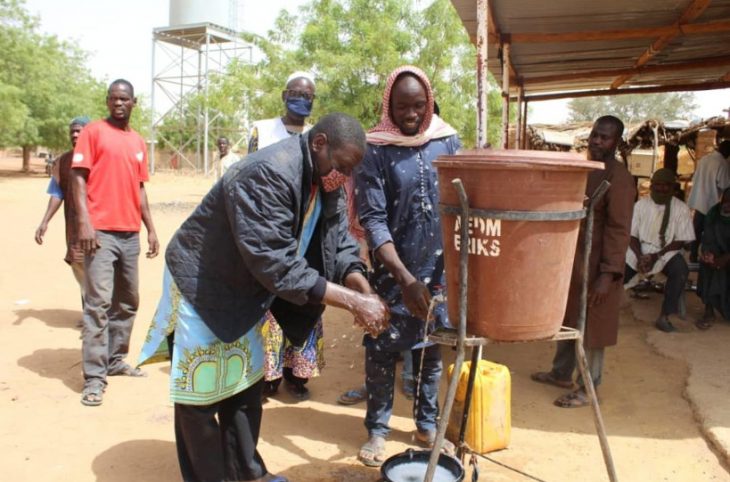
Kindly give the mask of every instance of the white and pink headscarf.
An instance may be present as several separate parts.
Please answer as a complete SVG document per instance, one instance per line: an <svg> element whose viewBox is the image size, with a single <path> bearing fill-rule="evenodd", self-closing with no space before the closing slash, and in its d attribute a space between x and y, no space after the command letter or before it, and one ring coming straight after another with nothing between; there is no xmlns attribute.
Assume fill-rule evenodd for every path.
<svg viewBox="0 0 730 482"><path fill-rule="evenodd" d="M428 78L422 70L414 66L406 65L397 68L388 76L382 102L382 112L380 122L367 133L367 143L379 145L394 145L408 147L416 147L425 144L433 139L441 138L456 134L456 130L434 113L434 101L433 92ZM427 96L427 106L423 121L417 133L409 136L402 133L399 127L393 123L390 114L390 102L393 85L400 75L405 73L411 74L418 78L425 88Z"/></svg>

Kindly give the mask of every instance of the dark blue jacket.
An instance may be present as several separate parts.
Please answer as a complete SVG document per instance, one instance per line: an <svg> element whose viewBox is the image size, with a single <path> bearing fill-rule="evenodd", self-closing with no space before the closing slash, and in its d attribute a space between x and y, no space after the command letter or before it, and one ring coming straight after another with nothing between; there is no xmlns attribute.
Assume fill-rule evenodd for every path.
<svg viewBox="0 0 730 482"><path fill-rule="evenodd" d="M307 319L278 319L287 335L288 320L296 327L311 326L322 311L321 298L324 292L325 280L341 283L346 275L355 270L365 270L358 256L359 246L349 234L344 191L322 193L322 213L305 257L297 256L297 246L307 202L314 182L312 161L308 145L308 134L287 139L251 154L231 167L174 235L166 251L166 263L184 298L191 303L213 333L224 342L232 342L244 334L257 323L276 300L275 316Z"/></svg>
<svg viewBox="0 0 730 482"><path fill-rule="evenodd" d="M427 285L432 295L445 291L445 282L441 225L439 213L438 176L432 162L442 155L452 155L462 146L457 135L444 138L434 139L419 147L380 146L369 144L362 162L355 173L356 197L360 222L365 231L369 249L373 252L387 242L392 242L401 260L410 273ZM396 351L417 347L424 336L424 322L412 316L403 303L401 289L387 269L375 256L371 256L373 267L371 283L376 293L388 303L391 311L390 328L376 338L364 337L364 343L379 350ZM437 327L449 324L443 305L438 305L434 313Z"/></svg>

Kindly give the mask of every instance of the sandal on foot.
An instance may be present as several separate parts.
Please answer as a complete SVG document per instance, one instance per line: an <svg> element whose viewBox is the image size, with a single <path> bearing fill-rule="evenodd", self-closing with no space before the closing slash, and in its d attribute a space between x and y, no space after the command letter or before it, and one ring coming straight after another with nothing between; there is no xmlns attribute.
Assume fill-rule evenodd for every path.
<svg viewBox="0 0 730 482"><path fill-rule="evenodd" d="M579 389L572 392L570 392L560 397L554 401L554 405L561 408L578 408L590 405L590 400L586 392L582 389Z"/></svg>
<svg viewBox="0 0 730 482"><path fill-rule="evenodd" d="M417 428L415 435L415 440L423 447L430 449L432 449L435 442L436 436L436 430L427 430L423 431ZM444 438L443 443L441 448L441 452L450 455L454 455L456 452L456 448L454 444L450 441Z"/></svg>
<svg viewBox="0 0 730 482"><path fill-rule="evenodd" d="M560 388L565 388L569 389L573 387L573 380L562 380L558 379L554 376L552 372L538 372L531 374L530 378L534 381L540 383L556 386Z"/></svg>
<svg viewBox="0 0 730 482"><path fill-rule="evenodd" d="M131 365L125 364L119 368L112 371L108 372L108 376L120 376L141 377L145 377L148 375L139 368L130 366Z"/></svg>
<svg viewBox="0 0 730 482"><path fill-rule="evenodd" d="M663 317L658 318L655 323L655 327L659 330L667 333L674 332L678 329L665 317L661 316Z"/></svg>
<svg viewBox="0 0 730 482"><path fill-rule="evenodd" d="M711 318L702 318L698 320L695 323L696 328L703 331L707 330L713 326L713 321L715 321Z"/></svg>
<svg viewBox="0 0 730 482"><path fill-rule="evenodd" d="M98 406L102 404L103 398L103 388L94 386L85 388L82 393L81 403L86 406Z"/></svg>
<svg viewBox="0 0 730 482"><path fill-rule="evenodd" d="M366 401L367 397L367 392L365 387L361 387L357 389L352 389L345 392L338 397L337 403L341 405L354 405Z"/></svg>
<svg viewBox="0 0 730 482"><path fill-rule="evenodd" d="M373 434L369 439L360 449L358 456L358 460L368 467L379 467L385 461L385 438Z"/></svg>
<svg viewBox="0 0 730 482"><path fill-rule="evenodd" d="M290 395L291 395L295 398L300 401L305 401L310 399L310 393L308 389L302 384L295 384L287 382L285 386Z"/></svg>
<svg viewBox="0 0 730 482"><path fill-rule="evenodd" d="M703 331L707 330L713 326L713 324L714 323L703 320L698 320L695 324L696 328L702 331Z"/></svg>

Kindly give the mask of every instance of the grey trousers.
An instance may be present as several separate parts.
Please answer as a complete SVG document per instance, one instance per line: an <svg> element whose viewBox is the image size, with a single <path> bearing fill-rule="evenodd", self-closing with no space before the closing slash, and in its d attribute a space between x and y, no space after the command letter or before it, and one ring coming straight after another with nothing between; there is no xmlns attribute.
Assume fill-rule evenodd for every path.
<svg viewBox="0 0 730 482"><path fill-rule="evenodd" d="M574 372L577 367L577 360L575 350L575 340L565 340L557 342L557 348L553 363L552 373L554 377L560 380L572 380ZM598 386L601 382L604 358L604 348L598 348L594 349L585 349L588 367L594 386ZM577 381L578 385L583 387L584 385L582 378L579 373Z"/></svg>
<svg viewBox="0 0 730 482"><path fill-rule="evenodd" d="M138 284L138 259L140 251L139 232L123 232L97 231L101 246L94 255L85 257L85 299L82 353L85 387L96 386L105 387L107 374L115 372L124 366L124 359L128 352L132 327L139 303Z"/></svg>

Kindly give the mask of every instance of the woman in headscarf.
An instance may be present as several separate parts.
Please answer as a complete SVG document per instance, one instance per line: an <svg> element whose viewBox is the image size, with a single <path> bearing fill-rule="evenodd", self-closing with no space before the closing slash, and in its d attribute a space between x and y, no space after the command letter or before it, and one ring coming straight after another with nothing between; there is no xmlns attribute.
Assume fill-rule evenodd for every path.
<svg viewBox="0 0 730 482"><path fill-rule="evenodd" d="M730 319L730 285L728 281L728 272L730 268L730 188L726 188L723 192L720 202L710 209L706 216L701 244L700 266L697 291L705 305L705 312L702 318L695 323L698 329L705 330L711 327L715 317L714 311L718 310L725 319Z"/></svg>

